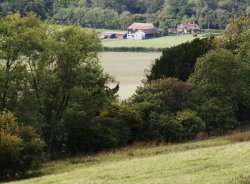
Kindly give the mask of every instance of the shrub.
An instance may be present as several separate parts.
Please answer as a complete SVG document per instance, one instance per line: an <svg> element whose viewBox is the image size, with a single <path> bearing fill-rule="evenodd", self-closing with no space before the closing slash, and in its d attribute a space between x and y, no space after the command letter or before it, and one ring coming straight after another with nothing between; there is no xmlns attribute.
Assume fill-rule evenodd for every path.
<svg viewBox="0 0 250 184"><path fill-rule="evenodd" d="M176 118L177 122L181 124L183 128L182 137L184 139L192 139L197 137L197 134L205 130L205 122L196 114L198 113L191 110L185 110L177 113Z"/></svg>
<svg viewBox="0 0 250 184"><path fill-rule="evenodd" d="M234 115L233 108L230 102L225 101L217 99L218 98L210 98L205 101L200 107L199 105L199 114L201 118L205 121L206 125L206 131L211 133L215 132L222 133L226 133L226 132L234 129L238 124L238 123Z"/></svg>
<svg viewBox="0 0 250 184"><path fill-rule="evenodd" d="M183 128L181 124L177 122L175 118L169 114L170 115L164 114L157 114L156 112L152 112L149 117L149 120L145 122L143 129L143 139L146 140L153 140L160 141L175 142L180 141Z"/></svg>
<svg viewBox="0 0 250 184"><path fill-rule="evenodd" d="M64 131L67 133L65 144L66 142L66 147L71 154L90 153L91 153L115 147L118 145L118 141L116 140L114 132L109 128L106 127L102 125L98 121L94 120L94 121L89 120L79 117L75 117L73 118L68 119L70 120L65 121L66 129L68 130Z"/></svg>
<svg viewBox="0 0 250 184"><path fill-rule="evenodd" d="M107 126L114 130L119 132L121 129L126 135L126 139L124 134L124 136L122 136L125 140L120 143L124 145L126 145L124 144L135 142L138 138L138 134L140 134L142 126L142 120L140 114L136 111L132 109L128 106L123 104L117 105L119 104L113 104L107 108L101 113L100 118L106 118L110 119L112 123L106 123L106 127ZM119 133L118 137L121 137L121 134Z"/></svg>
<svg viewBox="0 0 250 184"><path fill-rule="evenodd" d="M40 166L43 160L43 153L44 143L36 133L34 129L30 126L22 126L17 130L17 134L22 140L22 148L20 157L21 161L21 164L19 170L21 173L21 175L25 175L27 171L31 170L29 169L35 170Z"/></svg>
<svg viewBox="0 0 250 184"><path fill-rule="evenodd" d="M139 113L125 105L112 104L108 106L102 111L100 115L92 118L87 118L83 112L83 114L79 113L69 117L65 121L66 131L67 135L66 146L71 154L83 153L94 152L126 145L133 142L138 139L138 135L140 134L140 130L142 125L142 120Z"/></svg>
<svg viewBox="0 0 250 184"><path fill-rule="evenodd" d="M2 131L1 133L0 131L0 166L1 164L0 171L0 181L3 180L3 181L15 179L17 176L18 178L18 171L15 170L20 167L20 153L22 149L22 139L14 135L11 135L7 133Z"/></svg>
<svg viewBox="0 0 250 184"><path fill-rule="evenodd" d="M154 111L159 113L168 111L175 112L189 108L194 108L196 104L196 98L193 94L193 86L189 83L183 82L175 78L163 78L165 79L160 79L144 84L144 86L138 88L135 94L129 101L138 108L135 108L140 111L145 109L148 112L144 115L149 114L148 111Z"/></svg>
<svg viewBox="0 0 250 184"><path fill-rule="evenodd" d="M156 112L152 112L149 117L149 120L144 124L143 135L145 140L154 140L161 141L174 142L178 142L184 140L192 139L196 137L198 133L202 132L205 128L205 124L202 120L197 114L196 112L189 110L183 110L174 115L174 113L164 114L157 114Z"/></svg>
<svg viewBox="0 0 250 184"><path fill-rule="evenodd" d="M175 116L177 112L182 111L186 109L195 109L197 103L196 98L193 94L193 86L190 84L179 80L174 78L165 78L149 82L144 84L144 86L138 88L135 95L128 101L141 115L143 119L143 128L141 140L161 140L173 142L180 141L183 136L181 135L183 131L183 125L177 120ZM197 120L198 124L198 118L193 114L192 120Z"/></svg>
<svg viewBox="0 0 250 184"><path fill-rule="evenodd" d="M43 142L36 133L33 128L28 126L24 126L18 123L13 113L9 112L3 112L0 116L0 166L1 164L0 171L0 180L10 180L23 177L30 169L37 169L41 162L43 157L43 150L44 144Z"/></svg>

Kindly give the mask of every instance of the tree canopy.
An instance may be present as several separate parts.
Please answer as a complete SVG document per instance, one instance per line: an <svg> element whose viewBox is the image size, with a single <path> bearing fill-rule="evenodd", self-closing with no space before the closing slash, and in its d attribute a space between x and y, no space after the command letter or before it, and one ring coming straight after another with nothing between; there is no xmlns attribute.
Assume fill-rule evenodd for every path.
<svg viewBox="0 0 250 184"><path fill-rule="evenodd" d="M79 24L85 27L103 28L124 29L130 24L137 21L144 22L152 22L161 28L165 29L166 28L175 27L178 23L186 21L196 22L203 28L208 28L222 29L226 26L228 21L236 15L243 14L249 15L249 0L208 0L139 0L72 0L68 1L62 0L31 0L0 0L0 14L6 15L10 12L14 12L18 11L23 15L30 11L37 13L43 19L52 19L58 22L66 24L71 23ZM105 19L105 23L101 21ZM95 19L92 18L94 14Z"/></svg>

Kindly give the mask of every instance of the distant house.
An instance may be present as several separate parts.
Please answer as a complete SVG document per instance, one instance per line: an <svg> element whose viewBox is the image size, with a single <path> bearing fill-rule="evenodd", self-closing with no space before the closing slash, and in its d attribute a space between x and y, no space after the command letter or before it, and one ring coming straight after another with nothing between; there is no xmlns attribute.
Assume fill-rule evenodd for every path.
<svg viewBox="0 0 250 184"><path fill-rule="evenodd" d="M140 39L138 40L144 39L156 37L158 35L158 31L152 23L134 23L128 27L127 38L128 39Z"/></svg>
<svg viewBox="0 0 250 184"><path fill-rule="evenodd" d="M191 33L193 31L199 31L200 29L200 28L196 23L192 22L193 23L189 22L187 22L185 23L179 24L177 27L177 32L180 33L184 34Z"/></svg>
<svg viewBox="0 0 250 184"><path fill-rule="evenodd" d="M177 34L177 29L175 28L169 28L168 30L168 34L175 34L173 35Z"/></svg>

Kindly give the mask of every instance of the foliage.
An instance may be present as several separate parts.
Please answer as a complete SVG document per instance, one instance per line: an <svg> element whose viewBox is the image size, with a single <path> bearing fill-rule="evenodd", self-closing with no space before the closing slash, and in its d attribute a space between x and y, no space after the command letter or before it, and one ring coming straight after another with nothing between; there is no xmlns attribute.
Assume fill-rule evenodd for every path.
<svg viewBox="0 0 250 184"><path fill-rule="evenodd" d="M132 143L136 141L140 131L142 125L142 121L139 113L129 108L128 106L124 105L113 104L102 111L100 115L92 120L93 121L88 121L86 117L82 114L75 115L67 119L65 123L68 134L67 141L67 146L70 150L71 153L78 153L85 152L85 153L97 151L104 149L112 148L120 146L124 146L128 144Z"/></svg>
<svg viewBox="0 0 250 184"><path fill-rule="evenodd" d="M42 23L34 14L28 14L26 18L22 18L19 13L9 15L1 20L0 27L1 40L0 45L0 56L2 61L0 69L1 79L0 99L1 101L0 108L3 109L7 108L17 113L20 120L35 127L42 135L46 143L47 154L50 154L52 147L56 150L60 150L63 145L63 116L66 111L86 111L86 116L90 119L98 115L103 107L114 99L115 90L110 89L105 85L112 80L108 75L104 73L98 62L98 52L102 49L101 44L94 32L86 31L76 26L70 26L62 30L55 29Z"/></svg>
<svg viewBox="0 0 250 184"><path fill-rule="evenodd" d="M0 2L0 14L5 15L6 15L10 12L14 12L18 11L23 15L27 14L29 12L34 12L38 15L43 19L48 18L52 9L53 0L31 0L33 1L27 0L17 0L19 1L13 0L3 0L1 1Z"/></svg>
<svg viewBox="0 0 250 184"><path fill-rule="evenodd" d="M242 62L238 61L238 58L229 51L217 49L208 53L206 56L199 58L195 67L195 72L190 76L189 82L193 83L195 93L201 101L201 105L198 110L201 116L207 125L207 131L225 131L233 129L237 124L235 113L241 110L240 109L239 106L243 104L247 106L248 102L249 94L248 89L248 80L245 79L246 73L246 68Z"/></svg>
<svg viewBox="0 0 250 184"><path fill-rule="evenodd" d="M65 120L65 126L67 130L67 140L65 141L66 145L66 148L71 154L90 153L116 147L118 143L112 130L104 126L103 126L98 122L89 122L83 118L79 115L80 116L75 116L70 118L70 119Z"/></svg>
<svg viewBox="0 0 250 184"><path fill-rule="evenodd" d="M247 88L248 91L250 91L250 52L249 54L250 46L250 31L248 30L246 30L242 35L242 42L239 49L239 54L238 54L246 70L245 74L244 79L248 85ZM250 94L249 92L245 95L248 95L246 99L245 98L245 103L238 108L240 109L239 112L241 112L237 114L239 120L249 120L250 118L250 114L248 113L250 109Z"/></svg>
<svg viewBox="0 0 250 184"><path fill-rule="evenodd" d="M169 48L164 49L160 58L155 60L155 62L152 66L148 75L147 76L148 81L153 80L155 80L164 77L174 77L184 81L186 81L191 73L193 73L194 69L194 66L198 57L199 57L206 53L212 48L211 43L212 39L210 38L206 38L208 39L196 39L190 42L184 43L180 45Z"/></svg>
<svg viewBox="0 0 250 184"><path fill-rule="evenodd" d="M200 0L182 0L178 1L172 0L124 0L120 1L116 0L108 0L104 1L98 0L92 0L84 1L73 0L75 1L63 2L58 3L54 2L54 8L56 11L53 17L56 21L67 23L77 23L82 22L81 25L95 27L110 28L114 26L117 28L126 29L132 22L152 22L161 28L165 30L169 28L175 28L178 23L185 22L196 22L203 28L224 29L226 26L229 19L234 17L235 14L247 13L247 7L249 6L245 0L241 0L236 2L232 0L227 1L223 0L216 1L214 0L210 1ZM108 17L105 22L100 22L96 25L96 20L92 20L88 15L92 13L94 9L97 18L97 22L104 17ZM83 22L89 22L89 25L88 25ZM112 24L117 21L116 25ZM100 12L96 12L98 8ZM79 9L76 12L75 9ZM113 14L112 17L109 15Z"/></svg>
<svg viewBox="0 0 250 184"><path fill-rule="evenodd" d="M142 125L142 120L140 114L136 111L132 109L128 106L123 104L119 105L117 104L113 104L106 109L102 112L99 118L102 119L108 119L113 120L118 123L110 126L111 129L124 129L126 134L127 135L123 135L118 132L117 136L121 137L117 140L125 139L123 141L119 141L121 145L125 145L134 142L138 139L138 135L140 134ZM124 126L124 128L119 128L119 126Z"/></svg>
<svg viewBox="0 0 250 184"><path fill-rule="evenodd" d="M145 121L143 129L143 132L142 139L154 141L159 141L176 142L181 141L183 130L183 128L181 124L177 121L173 115L169 114L159 114L153 111L150 114L147 121Z"/></svg>
<svg viewBox="0 0 250 184"><path fill-rule="evenodd" d="M171 112L175 112L189 108L191 108L195 106L195 97L193 94L193 87L191 84L183 82L177 79L173 78L164 78L166 79L161 79L147 83L142 87L138 88L135 95L134 96L133 95L131 100L136 104L144 106L145 103L145 107L149 107L148 110L153 109L150 110L157 112L163 112L167 111ZM146 111L144 115L148 114ZM160 102L161 100L161 103L157 103Z"/></svg>
<svg viewBox="0 0 250 184"><path fill-rule="evenodd" d="M0 173L0 180L10 180L22 177L31 169L36 170L40 165L42 160L44 143L43 142L33 128L29 126L25 126L17 122L17 121L13 113L5 111L0 114L0 166L1 164Z"/></svg>
<svg viewBox="0 0 250 184"><path fill-rule="evenodd" d="M196 64L194 73L191 76L189 80L195 87L196 93L201 96L201 98L205 98L215 97L219 99L226 99L233 102L231 103L235 105L234 109L237 109L237 103L244 102L244 98L246 97L247 91L246 85L246 81L244 81L244 77L246 69L242 63L238 59L238 58L229 51L225 50L217 49L219 50L213 50L203 57L199 58Z"/></svg>
<svg viewBox="0 0 250 184"><path fill-rule="evenodd" d="M36 53L42 49L41 44L41 40L45 37L40 33L44 30L41 25L41 21L33 14L28 14L27 18L22 19L20 14L14 14L1 19L0 28L1 39L0 40L0 60L1 58L0 71L1 74L0 79L0 109L3 110L6 108L13 110L16 108L18 102L19 92L26 90L23 88L27 87L27 69L23 62L26 58L36 57Z"/></svg>
<svg viewBox="0 0 250 184"><path fill-rule="evenodd" d="M196 138L197 134L201 132L205 129L205 122L198 116L197 112L187 109L188 110L184 110L177 113L176 118L177 122L182 125L183 129L181 135L182 138L185 139L192 139Z"/></svg>
<svg viewBox="0 0 250 184"><path fill-rule="evenodd" d="M250 28L250 19L248 16L242 15L240 16L232 19L227 25L225 31L222 32L219 36L214 39L213 44L218 48L222 48L230 50L235 53L239 53L239 49L242 43L245 40L242 36L243 33Z"/></svg>
<svg viewBox="0 0 250 184"><path fill-rule="evenodd" d="M186 109L196 109L196 98L193 94L193 86L187 83L178 80L174 78L168 78L166 79L161 79L144 84L144 86L137 89L136 93L130 100L131 105L138 111L139 111L144 121L142 135L141 140L155 140L178 141L193 138L197 133L203 130L204 123L198 116L195 112Z"/></svg>
<svg viewBox="0 0 250 184"><path fill-rule="evenodd" d="M214 98L210 98L203 102L201 106L199 106L199 114L206 123L206 131L211 133L215 132L220 133L226 133L226 132L234 129L239 126L239 122L237 120L235 116L235 113L231 103L225 100L224 101L220 99Z"/></svg>
<svg viewBox="0 0 250 184"><path fill-rule="evenodd" d="M6 15L10 12L14 12L19 11L22 15L26 15L28 12L32 11L39 15L43 19L52 19L58 23L69 24L67 23L79 24L85 27L103 28L122 29L126 29L132 22L152 22L161 28L165 30L176 27L176 25L182 22L197 22L202 28L223 29L226 27L228 20L236 15L245 14L249 15L249 2L246 0L217 0L219 1L212 0L208 1L204 0L182 0L178 1L174 0L96 0L44 0L46 1L38 0L17 0L19 1L11 0L0 0L0 14ZM94 15L95 19L92 18Z"/></svg>

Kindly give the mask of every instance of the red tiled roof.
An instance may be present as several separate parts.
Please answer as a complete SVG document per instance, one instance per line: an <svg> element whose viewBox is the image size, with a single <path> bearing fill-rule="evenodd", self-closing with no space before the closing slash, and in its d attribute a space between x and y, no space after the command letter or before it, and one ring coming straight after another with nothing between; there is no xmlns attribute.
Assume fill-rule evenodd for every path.
<svg viewBox="0 0 250 184"><path fill-rule="evenodd" d="M155 29L154 25L151 23L134 23L128 27L128 29L139 30L140 30Z"/></svg>

